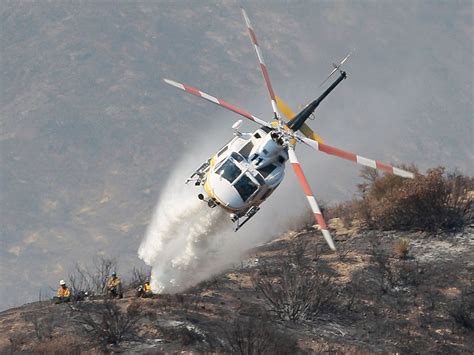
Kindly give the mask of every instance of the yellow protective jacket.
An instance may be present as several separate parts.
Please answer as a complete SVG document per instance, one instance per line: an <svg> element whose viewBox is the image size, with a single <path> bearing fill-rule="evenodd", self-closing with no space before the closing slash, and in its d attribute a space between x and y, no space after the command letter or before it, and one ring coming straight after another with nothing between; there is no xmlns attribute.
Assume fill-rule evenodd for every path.
<svg viewBox="0 0 474 355"><path fill-rule="evenodd" d="M112 277L108 279L107 284L107 289L110 289L116 287L121 284L121 281L119 277Z"/></svg>
<svg viewBox="0 0 474 355"><path fill-rule="evenodd" d="M143 287L143 291L147 293L148 292L152 292L151 285L149 283L145 283Z"/></svg>
<svg viewBox="0 0 474 355"><path fill-rule="evenodd" d="M57 297L70 297L70 295L71 293L69 288L68 287L64 287L60 286L57 291Z"/></svg>

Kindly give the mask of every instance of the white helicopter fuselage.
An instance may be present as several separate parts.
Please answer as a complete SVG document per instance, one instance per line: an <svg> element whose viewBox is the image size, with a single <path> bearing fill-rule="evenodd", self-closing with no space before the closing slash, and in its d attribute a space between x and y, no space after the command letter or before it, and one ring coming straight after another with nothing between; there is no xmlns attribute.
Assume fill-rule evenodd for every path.
<svg viewBox="0 0 474 355"><path fill-rule="evenodd" d="M288 151L286 145L279 141L279 136L273 129L262 127L252 133L242 133L235 131L235 137L197 170L188 181L195 181L197 185L202 185L206 196L200 195L201 199L207 201L210 207L220 206L231 214L231 218L235 221L252 211L251 216L258 210L258 206L269 197L284 178L285 170L285 164L288 159Z"/></svg>

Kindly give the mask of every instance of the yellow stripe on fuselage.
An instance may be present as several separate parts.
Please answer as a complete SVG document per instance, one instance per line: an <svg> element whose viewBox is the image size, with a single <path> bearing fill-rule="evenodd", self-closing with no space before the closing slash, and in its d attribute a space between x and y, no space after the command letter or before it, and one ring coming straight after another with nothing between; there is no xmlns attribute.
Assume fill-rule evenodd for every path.
<svg viewBox="0 0 474 355"><path fill-rule="evenodd" d="M213 192L211 186L210 188L209 181L208 176L207 176L206 175L206 180L203 186L204 189L207 195L211 198L216 198ZM207 175L209 175L215 164L217 157L217 155L215 155L211 158L210 163L209 170L207 174Z"/></svg>
<svg viewBox="0 0 474 355"><path fill-rule="evenodd" d="M219 206L229 212L234 212L237 211L226 206L226 204L222 201L215 195L213 190L209 183L209 180L206 176L206 180L203 186L204 191L205 191L209 198L213 199L218 202ZM216 163L217 157L217 155L214 155L211 159L208 174L209 175Z"/></svg>

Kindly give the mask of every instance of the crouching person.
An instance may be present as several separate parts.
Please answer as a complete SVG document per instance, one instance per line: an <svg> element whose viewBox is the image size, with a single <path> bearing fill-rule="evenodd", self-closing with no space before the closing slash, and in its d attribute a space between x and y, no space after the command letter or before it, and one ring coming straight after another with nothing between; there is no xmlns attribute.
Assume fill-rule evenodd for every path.
<svg viewBox="0 0 474 355"><path fill-rule="evenodd" d="M107 282L107 296L114 298L118 297L119 298L123 298L121 279L117 276L116 272L112 272L111 276Z"/></svg>
<svg viewBox="0 0 474 355"><path fill-rule="evenodd" d="M71 297L71 292L69 288L67 286L64 280L60 280L60 285L57 291L57 295L53 298L56 304L62 303L69 302Z"/></svg>
<svg viewBox="0 0 474 355"><path fill-rule="evenodd" d="M151 298L153 295L153 294L150 283L147 279L147 281L145 281L144 285L139 286L137 289L137 297L147 298Z"/></svg>

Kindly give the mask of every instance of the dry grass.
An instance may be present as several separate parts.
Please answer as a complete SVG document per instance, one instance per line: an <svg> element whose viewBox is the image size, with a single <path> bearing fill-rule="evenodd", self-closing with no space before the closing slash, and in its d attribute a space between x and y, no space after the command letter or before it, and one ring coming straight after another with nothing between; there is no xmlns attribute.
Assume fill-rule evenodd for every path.
<svg viewBox="0 0 474 355"><path fill-rule="evenodd" d="M399 238L401 239L396 240L393 246L393 250L396 256L400 259L406 259L408 256L410 246L410 242L408 239L404 238Z"/></svg>
<svg viewBox="0 0 474 355"><path fill-rule="evenodd" d="M49 340L36 343L33 349L33 354L42 354L46 355L53 354L79 354L83 353L81 348L83 348L83 343L80 338L70 335L62 335L64 336L55 337Z"/></svg>

